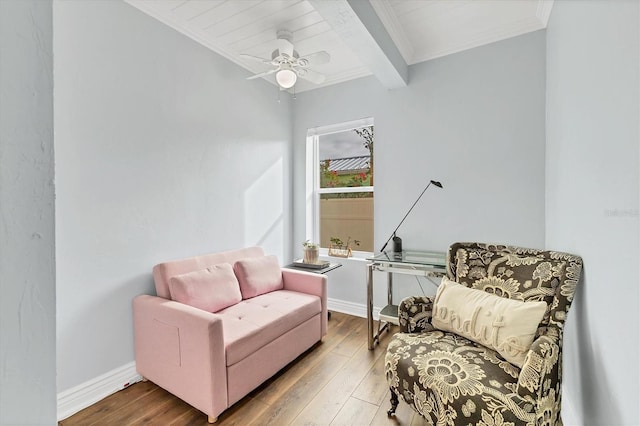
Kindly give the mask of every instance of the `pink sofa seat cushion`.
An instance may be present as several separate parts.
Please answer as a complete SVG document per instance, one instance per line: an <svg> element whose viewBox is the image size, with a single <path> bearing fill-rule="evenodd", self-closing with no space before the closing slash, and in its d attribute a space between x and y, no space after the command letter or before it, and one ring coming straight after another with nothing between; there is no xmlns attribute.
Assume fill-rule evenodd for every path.
<svg viewBox="0 0 640 426"><path fill-rule="evenodd" d="M223 331L226 349L226 365L231 366L302 323L321 313L321 302L319 297L285 290L279 290L244 300L217 313L222 317Z"/></svg>

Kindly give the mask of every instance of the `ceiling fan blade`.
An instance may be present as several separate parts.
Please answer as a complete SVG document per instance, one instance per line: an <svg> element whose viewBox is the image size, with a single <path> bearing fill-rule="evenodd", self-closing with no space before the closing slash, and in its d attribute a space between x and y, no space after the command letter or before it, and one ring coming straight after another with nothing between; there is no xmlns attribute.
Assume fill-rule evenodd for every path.
<svg viewBox="0 0 640 426"><path fill-rule="evenodd" d="M274 73L278 71L279 70L279 66L278 68L273 69L262 73L256 74L247 78L247 80L250 80L266 76Z"/></svg>
<svg viewBox="0 0 640 426"><path fill-rule="evenodd" d="M240 54L241 57L253 60L259 62L269 64L273 63L272 62L272 61L267 59L251 55L247 54Z"/></svg>
<svg viewBox="0 0 640 426"><path fill-rule="evenodd" d="M325 51L318 51L304 56L299 59L302 60L306 60L309 66L324 64L330 62L330 54Z"/></svg>
<svg viewBox="0 0 640 426"><path fill-rule="evenodd" d="M279 54L281 55L285 54L289 56L289 57L293 57L293 49L294 51L293 45L289 40L282 38L277 38Z"/></svg>
<svg viewBox="0 0 640 426"><path fill-rule="evenodd" d="M295 69L298 76L315 84L321 84L325 81L326 77L322 74L308 69Z"/></svg>

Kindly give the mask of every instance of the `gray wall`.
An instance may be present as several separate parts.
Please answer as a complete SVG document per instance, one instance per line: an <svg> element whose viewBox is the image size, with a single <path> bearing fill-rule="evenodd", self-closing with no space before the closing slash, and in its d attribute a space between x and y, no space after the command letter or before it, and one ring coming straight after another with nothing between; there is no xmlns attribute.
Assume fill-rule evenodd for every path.
<svg viewBox="0 0 640 426"><path fill-rule="evenodd" d="M305 240L304 186L305 166L305 138L307 129L367 117L375 119L375 248L380 248L430 179L441 180L445 189L430 188L399 231L405 248L445 251L453 241L475 241L500 242L535 247L544 247L545 65L545 31L533 33L419 64L410 67L410 82L407 88L388 91L372 77L299 94L294 102L294 249L301 251L299 243ZM362 262L350 277L343 269L329 285L329 296L356 303L364 303L364 266ZM398 277L398 297L422 291L412 277ZM384 304L383 289L377 284L376 307ZM435 287L422 283L426 293L433 292Z"/></svg>
<svg viewBox="0 0 640 426"><path fill-rule="evenodd" d="M52 12L51 2L21 0L2 0L0 4L0 357L0 425L34 424L56 424L55 317L54 202Z"/></svg>
<svg viewBox="0 0 640 426"><path fill-rule="evenodd" d="M55 98L57 210L56 226L58 341L58 391L64 391L134 360L131 303L136 294L153 293L151 266L162 261L251 245L260 245L283 260L291 258L289 251L291 212L291 106L286 96L279 104L275 87L263 81L246 81L247 72L127 4L117 1L58 1L54 3Z"/></svg>
<svg viewBox="0 0 640 426"><path fill-rule="evenodd" d="M587 1L555 2L547 32L547 156L546 243L548 247L572 252L582 256L585 264L584 275L566 325L564 367L563 418L567 425L640 425L639 404L639 277L639 184L639 95L640 65L639 2L618 0L614 2Z"/></svg>

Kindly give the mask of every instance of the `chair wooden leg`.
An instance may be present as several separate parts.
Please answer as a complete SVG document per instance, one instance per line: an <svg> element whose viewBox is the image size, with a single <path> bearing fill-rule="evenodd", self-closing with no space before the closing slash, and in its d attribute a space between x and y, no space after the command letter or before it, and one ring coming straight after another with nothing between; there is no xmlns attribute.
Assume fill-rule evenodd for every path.
<svg viewBox="0 0 640 426"><path fill-rule="evenodd" d="M391 393L390 404L391 402L391 407L387 412L388 417L394 416L396 410L399 403L398 395L396 393L393 389L390 389Z"/></svg>
<svg viewBox="0 0 640 426"><path fill-rule="evenodd" d="M208 423L211 424L215 423L216 422L218 418L217 417L209 416L208 417Z"/></svg>

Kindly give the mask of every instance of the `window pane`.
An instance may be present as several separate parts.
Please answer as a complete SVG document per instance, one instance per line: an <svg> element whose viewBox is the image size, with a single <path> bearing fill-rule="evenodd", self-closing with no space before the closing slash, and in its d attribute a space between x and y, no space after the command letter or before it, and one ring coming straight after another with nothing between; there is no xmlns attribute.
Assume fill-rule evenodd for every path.
<svg viewBox="0 0 640 426"><path fill-rule="evenodd" d="M320 245L325 248L329 247L332 238L337 238L346 244L348 240L353 250L374 252L373 245L373 192L360 192L358 193L345 193L321 194L320 199Z"/></svg>
<svg viewBox="0 0 640 426"><path fill-rule="evenodd" d="M373 252L373 187L374 183L373 160L374 149L373 145L374 129L373 125L366 125L363 127L351 128L344 126L344 130L316 134L314 143L318 156L314 163L315 183L316 199L319 217L314 220L318 227L316 237L321 246L327 248L338 241L350 246L352 250Z"/></svg>
<svg viewBox="0 0 640 426"><path fill-rule="evenodd" d="M363 128L323 135L319 135L319 150L320 160L319 175L320 188L356 187L373 185L373 126Z"/></svg>

